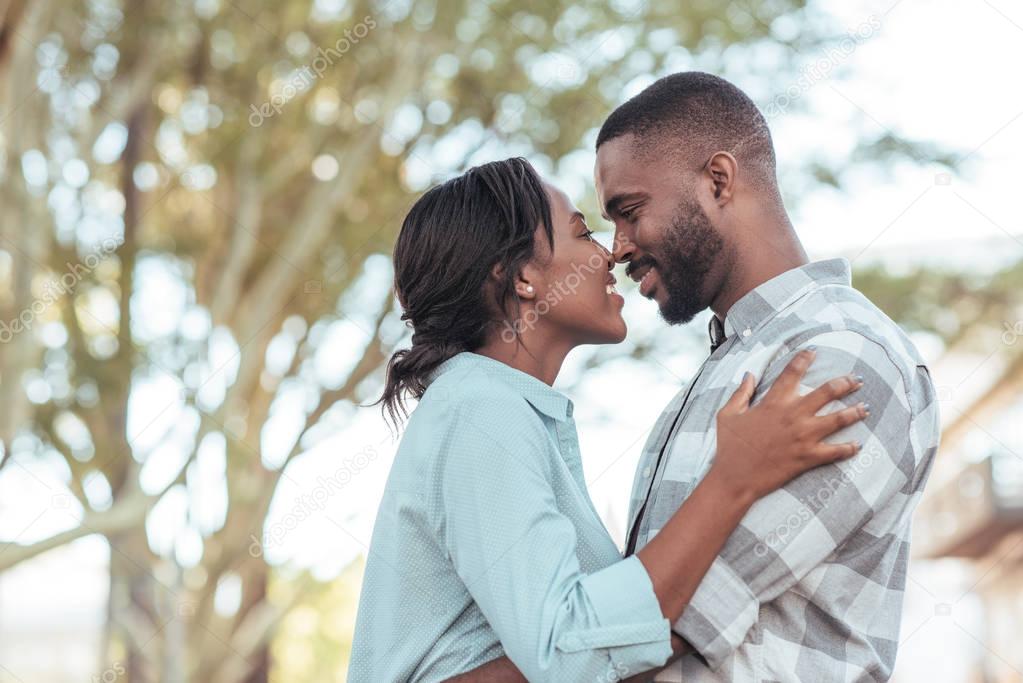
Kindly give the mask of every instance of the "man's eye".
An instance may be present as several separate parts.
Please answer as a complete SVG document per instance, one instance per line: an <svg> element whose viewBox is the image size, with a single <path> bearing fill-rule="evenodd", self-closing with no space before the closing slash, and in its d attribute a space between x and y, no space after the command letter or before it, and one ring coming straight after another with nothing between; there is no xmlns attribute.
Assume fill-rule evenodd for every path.
<svg viewBox="0 0 1023 683"><path fill-rule="evenodd" d="M631 220L634 215L635 210L630 208L631 209L623 210L620 213L621 217L626 220Z"/></svg>

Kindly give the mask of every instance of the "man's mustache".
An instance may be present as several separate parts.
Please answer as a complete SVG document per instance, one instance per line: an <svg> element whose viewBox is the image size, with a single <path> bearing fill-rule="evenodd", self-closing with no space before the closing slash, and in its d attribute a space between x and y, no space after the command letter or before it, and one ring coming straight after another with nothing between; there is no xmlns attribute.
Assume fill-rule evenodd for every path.
<svg viewBox="0 0 1023 683"><path fill-rule="evenodd" d="M626 275L630 277L638 270L647 266L656 266L656 260L651 256L647 254L635 259L630 260L626 268Z"/></svg>

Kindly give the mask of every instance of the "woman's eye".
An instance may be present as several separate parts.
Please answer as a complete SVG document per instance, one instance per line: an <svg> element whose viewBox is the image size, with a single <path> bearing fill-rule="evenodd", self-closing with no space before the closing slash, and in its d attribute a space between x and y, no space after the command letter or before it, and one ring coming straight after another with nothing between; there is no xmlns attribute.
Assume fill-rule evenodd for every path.
<svg viewBox="0 0 1023 683"><path fill-rule="evenodd" d="M594 231L587 229L585 233L581 236L592 241L594 241L593 235L595 234Z"/></svg>

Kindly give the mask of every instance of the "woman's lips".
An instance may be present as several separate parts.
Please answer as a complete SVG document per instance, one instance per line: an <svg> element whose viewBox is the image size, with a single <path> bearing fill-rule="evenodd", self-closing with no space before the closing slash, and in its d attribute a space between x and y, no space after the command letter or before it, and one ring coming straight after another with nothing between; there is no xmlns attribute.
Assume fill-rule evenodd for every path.
<svg viewBox="0 0 1023 683"><path fill-rule="evenodd" d="M616 279L612 276L610 276L606 284L606 292L608 296L623 306L624 303L624 297L615 289Z"/></svg>

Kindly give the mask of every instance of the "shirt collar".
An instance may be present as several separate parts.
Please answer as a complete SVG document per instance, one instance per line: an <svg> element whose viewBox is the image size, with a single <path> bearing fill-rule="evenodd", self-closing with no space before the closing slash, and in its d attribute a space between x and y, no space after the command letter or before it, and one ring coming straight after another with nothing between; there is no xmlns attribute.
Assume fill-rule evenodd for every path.
<svg viewBox="0 0 1023 683"><path fill-rule="evenodd" d="M730 308L725 317L723 331L728 338L737 333L741 341L745 342L763 325L795 301L811 291L823 286L835 284L851 286L851 266L844 257L828 260L813 262L780 274L756 287L741 298Z"/></svg>
<svg viewBox="0 0 1023 683"><path fill-rule="evenodd" d="M529 402L535 409L557 421L565 421L571 418L573 413L573 404L571 400L539 379L494 359L471 352L462 352L444 362L431 374L428 384L442 375L461 368L475 368L485 372L487 376L505 384L514 390Z"/></svg>
<svg viewBox="0 0 1023 683"><path fill-rule="evenodd" d="M708 332L710 339L712 353L724 343L726 337L723 326L721 322L716 315L711 315L709 319L708 328Z"/></svg>

